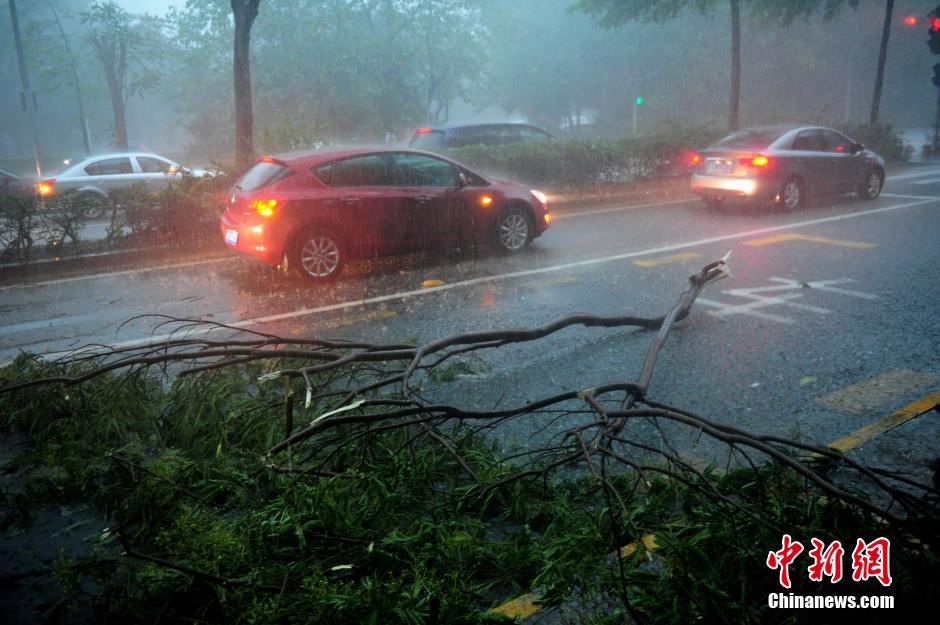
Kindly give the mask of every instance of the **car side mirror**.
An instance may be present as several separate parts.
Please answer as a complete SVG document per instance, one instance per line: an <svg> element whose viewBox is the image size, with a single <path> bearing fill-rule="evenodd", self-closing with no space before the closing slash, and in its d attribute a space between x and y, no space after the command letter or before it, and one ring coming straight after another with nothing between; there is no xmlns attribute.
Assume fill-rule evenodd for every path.
<svg viewBox="0 0 940 625"><path fill-rule="evenodd" d="M864 144L859 143L855 143L853 146L853 152L856 153L863 151L865 148Z"/></svg>
<svg viewBox="0 0 940 625"><path fill-rule="evenodd" d="M470 182L468 176L463 172L459 172L457 179L457 189L461 189L467 186L469 186Z"/></svg>

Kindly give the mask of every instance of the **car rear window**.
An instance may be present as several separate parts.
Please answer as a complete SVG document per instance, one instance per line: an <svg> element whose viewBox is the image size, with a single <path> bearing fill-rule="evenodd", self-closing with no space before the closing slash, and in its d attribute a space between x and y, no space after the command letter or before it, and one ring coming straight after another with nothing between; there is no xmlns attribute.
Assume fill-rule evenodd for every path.
<svg viewBox="0 0 940 625"><path fill-rule="evenodd" d="M443 139L443 131L431 131L429 132L420 133L416 132L412 138L410 146L415 148L429 150L439 149L442 147Z"/></svg>
<svg viewBox="0 0 940 625"><path fill-rule="evenodd" d="M778 138L783 135L783 131L765 131L743 130L734 133L714 144L714 147L750 149L765 149Z"/></svg>
<svg viewBox="0 0 940 625"><path fill-rule="evenodd" d="M251 191L274 183L286 177L292 173L290 169L277 163L264 161L257 163L240 178L236 185L239 188L246 191Z"/></svg>

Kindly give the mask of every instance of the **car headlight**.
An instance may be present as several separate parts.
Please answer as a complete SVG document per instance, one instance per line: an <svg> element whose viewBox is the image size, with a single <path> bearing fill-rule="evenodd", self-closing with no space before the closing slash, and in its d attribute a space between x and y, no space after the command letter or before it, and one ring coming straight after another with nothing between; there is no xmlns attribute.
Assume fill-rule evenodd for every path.
<svg viewBox="0 0 940 625"><path fill-rule="evenodd" d="M547 205L547 198L545 194L537 190L531 190L532 195L543 205Z"/></svg>

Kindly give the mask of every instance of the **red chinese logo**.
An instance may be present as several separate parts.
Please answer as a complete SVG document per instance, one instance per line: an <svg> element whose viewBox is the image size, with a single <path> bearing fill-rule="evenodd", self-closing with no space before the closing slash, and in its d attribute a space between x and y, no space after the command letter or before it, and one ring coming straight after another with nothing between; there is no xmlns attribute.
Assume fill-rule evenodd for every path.
<svg viewBox="0 0 940 625"><path fill-rule="evenodd" d="M862 538L857 539L857 543L852 555L853 574L851 578L855 581L865 581L872 577L878 580L885 587L889 586L892 582L889 557L890 551L890 541L886 538L880 537L866 544Z"/></svg>
<svg viewBox="0 0 940 625"><path fill-rule="evenodd" d="M790 588L791 584L789 574L789 566L804 549L801 543L792 540L790 534L784 534L782 540L782 546L781 550L774 552L772 551L768 553L767 562L767 566L772 569L780 568L779 577L779 583L785 588Z"/></svg>
<svg viewBox="0 0 940 625"><path fill-rule="evenodd" d="M838 540L826 547L824 542L814 537L811 541L814 548L808 552L814 562L808 568L810 580L820 582L825 576L830 578L830 582L834 584L842 580L842 558L844 554L844 550Z"/></svg>
<svg viewBox="0 0 940 625"><path fill-rule="evenodd" d="M852 553L852 581L865 581L874 578L887 588L893 582L890 572L890 542L888 538L880 537L867 543L859 537ZM836 540L827 546L822 540L814 537L810 539L813 547L808 553L813 562L807 569L811 581L820 582L827 576L832 584L840 582L843 575L842 560L845 553L840 541ZM779 569L779 584L785 588L791 588L789 567L804 550L803 544L793 540L789 534L783 534L781 550L768 552L766 563L769 569Z"/></svg>

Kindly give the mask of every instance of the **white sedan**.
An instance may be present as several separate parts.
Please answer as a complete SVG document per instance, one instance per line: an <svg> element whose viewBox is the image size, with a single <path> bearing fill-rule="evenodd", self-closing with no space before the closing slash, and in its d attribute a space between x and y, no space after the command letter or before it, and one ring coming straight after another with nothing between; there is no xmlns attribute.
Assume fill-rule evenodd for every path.
<svg viewBox="0 0 940 625"><path fill-rule="evenodd" d="M110 205L108 193L115 188L127 187L140 183L157 188L162 188L180 180L184 174L199 176L212 175L207 170L187 169L171 160L156 154L140 152L126 152L92 156L70 165L66 169L52 177L41 180L35 187L40 196L47 197L66 191L77 191L84 195L90 207L84 214L90 218L100 217Z"/></svg>

